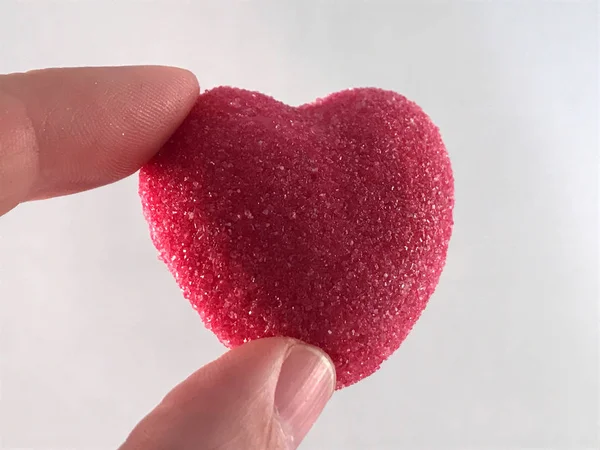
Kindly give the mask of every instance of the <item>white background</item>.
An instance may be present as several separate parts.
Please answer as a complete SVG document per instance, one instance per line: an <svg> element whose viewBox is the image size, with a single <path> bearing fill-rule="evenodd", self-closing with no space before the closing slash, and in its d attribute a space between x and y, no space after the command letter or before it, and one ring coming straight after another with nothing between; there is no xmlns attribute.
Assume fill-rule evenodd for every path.
<svg viewBox="0 0 600 450"><path fill-rule="evenodd" d="M319 450L466 449L598 449L598 430L598 8L595 2L422 2L377 1L101 2L0 1L0 73L52 66L154 63L185 66L196 73L203 88L226 84L262 91L295 105L343 88L368 85L396 90L419 103L441 128L452 159L456 178L456 225L445 272L427 310L403 346L377 374L336 394L302 448ZM180 294L149 241L133 178L108 187L76 196L21 206L0 219L0 430L1 448L115 448L135 424L174 384L224 351Z"/></svg>

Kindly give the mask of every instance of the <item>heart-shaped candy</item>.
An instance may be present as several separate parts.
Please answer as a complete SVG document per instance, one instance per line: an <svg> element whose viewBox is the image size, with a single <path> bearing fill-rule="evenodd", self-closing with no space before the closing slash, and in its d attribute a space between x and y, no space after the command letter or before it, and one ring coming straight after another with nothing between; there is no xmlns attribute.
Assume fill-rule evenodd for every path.
<svg viewBox="0 0 600 450"><path fill-rule="evenodd" d="M290 107L262 94L222 86L203 93L185 121L152 161L140 170L140 190L144 213L150 225L152 240L187 298L208 326L227 347L268 336L290 336L320 347L330 355L337 369L337 388L345 387L373 373L399 346L420 315L435 288L443 268L452 227L453 178L449 159L437 128L419 107L397 93L373 88L346 90L301 107Z"/></svg>

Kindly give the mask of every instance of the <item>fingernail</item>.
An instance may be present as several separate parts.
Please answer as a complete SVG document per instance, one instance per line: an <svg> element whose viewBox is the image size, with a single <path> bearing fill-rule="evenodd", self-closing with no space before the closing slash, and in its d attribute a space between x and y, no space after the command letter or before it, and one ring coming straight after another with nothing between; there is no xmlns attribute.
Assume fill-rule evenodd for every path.
<svg viewBox="0 0 600 450"><path fill-rule="evenodd" d="M329 358L321 351L315 347L299 344L292 347L283 363L275 391L275 405L283 431L288 439L291 448L296 448L312 426L325 406L332 394L335 386L335 370Z"/></svg>

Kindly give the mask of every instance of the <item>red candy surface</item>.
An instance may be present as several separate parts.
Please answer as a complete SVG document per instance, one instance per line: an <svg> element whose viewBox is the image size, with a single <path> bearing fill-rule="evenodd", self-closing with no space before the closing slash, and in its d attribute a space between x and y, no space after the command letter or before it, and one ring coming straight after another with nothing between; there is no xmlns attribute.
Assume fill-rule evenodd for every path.
<svg viewBox="0 0 600 450"><path fill-rule="evenodd" d="M203 93L185 121L154 159L140 172L140 195L153 242L187 298L207 325L225 345L232 347L254 339L270 336L290 336L321 347L330 355L337 369L337 389L349 385L373 373L400 345L420 315L435 288L444 265L453 222L453 178L449 159L437 128L419 107L395 92L369 88L348 90L300 107L290 107L262 94L222 86Z"/></svg>

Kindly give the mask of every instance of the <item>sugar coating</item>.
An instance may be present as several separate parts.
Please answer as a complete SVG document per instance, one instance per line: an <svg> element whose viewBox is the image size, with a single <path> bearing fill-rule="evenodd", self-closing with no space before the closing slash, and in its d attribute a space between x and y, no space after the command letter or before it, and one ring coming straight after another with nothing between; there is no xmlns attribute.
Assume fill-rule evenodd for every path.
<svg viewBox="0 0 600 450"><path fill-rule="evenodd" d="M397 93L371 88L346 90L299 107L288 106L262 94L222 86L203 93L185 121L155 158L140 170L140 195L154 244L182 290L209 329L229 348L267 336L290 336L325 349L336 365L338 389L356 382L373 373L398 348L419 317L436 286L445 262L452 227L453 178L449 159L437 128L418 106Z"/></svg>

